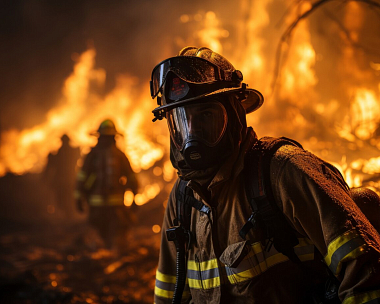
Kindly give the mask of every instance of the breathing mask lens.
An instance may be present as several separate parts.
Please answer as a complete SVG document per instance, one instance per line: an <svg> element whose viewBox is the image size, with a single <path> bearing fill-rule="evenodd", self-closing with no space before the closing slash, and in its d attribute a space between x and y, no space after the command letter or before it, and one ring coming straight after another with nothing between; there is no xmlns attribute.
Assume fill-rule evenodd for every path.
<svg viewBox="0 0 380 304"><path fill-rule="evenodd" d="M167 119L170 132L173 142L178 150L181 151L186 147L201 143L206 146L211 147L216 146L223 136L227 126L227 113L224 107L220 102L214 101L201 103L191 104L185 106L172 109L167 114Z"/></svg>

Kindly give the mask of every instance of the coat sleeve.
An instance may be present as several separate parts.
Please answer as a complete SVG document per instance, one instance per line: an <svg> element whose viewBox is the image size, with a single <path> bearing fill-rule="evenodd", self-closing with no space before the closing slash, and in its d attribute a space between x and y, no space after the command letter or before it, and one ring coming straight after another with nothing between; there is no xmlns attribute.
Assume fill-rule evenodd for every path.
<svg viewBox="0 0 380 304"><path fill-rule="evenodd" d="M161 244L159 258L158 268L156 272L155 294L154 297L156 304L172 303L172 301L176 280L176 250L175 245L167 240L166 233L167 229L174 226L174 220L176 216L176 201L175 194L178 183L177 180L170 194L164 216L161 235ZM182 303L188 303L190 300L189 286L188 288L187 280L185 288L182 298Z"/></svg>
<svg viewBox="0 0 380 304"><path fill-rule="evenodd" d="M79 169L77 173L76 180L76 184L75 191L74 195L76 199L83 198L85 198L88 192L91 188L93 184L95 181L96 177L94 173L90 173L92 172L93 163L94 159L94 154L95 154L94 150L91 150L89 154L88 154L84 157L83 164Z"/></svg>
<svg viewBox="0 0 380 304"><path fill-rule="evenodd" d="M127 178L127 183L126 185L127 189L131 189L131 191L135 194L139 193L138 192L138 181L136 175L136 174L133 170L128 159L124 153L122 153L122 172Z"/></svg>
<svg viewBox="0 0 380 304"><path fill-rule="evenodd" d="M276 154L271 163L271 181L274 197L285 215L298 232L311 239L323 256L328 267L341 282L338 295L344 304L371 303L380 303L380 236L350 197L349 192L334 171L324 162L311 153L295 147L282 147Z"/></svg>

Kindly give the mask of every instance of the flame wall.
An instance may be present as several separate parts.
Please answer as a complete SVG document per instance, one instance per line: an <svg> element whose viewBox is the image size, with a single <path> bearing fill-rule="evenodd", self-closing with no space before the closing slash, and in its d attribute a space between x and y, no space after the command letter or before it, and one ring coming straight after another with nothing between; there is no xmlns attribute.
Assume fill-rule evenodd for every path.
<svg viewBox="0 0 380 304"><path fill-rule="evenodd" d="M135 171L140 172L150 169L170 180L174 176L168 161L168 134L165 122L152 123L151 110L157 105L150 99L148 83L151 70L159 61L176 54L183 47L188 45L207 46L224 55L243 73L245 81L252 87L261 91L266 99L263 108L247 117L249 124L255 128L259 135L288 136L301 142L306 148L338 166L352 186L360 185L365 180L380 172L379 111L380 67L379 40L376 30L380 22L378 9L361 1L327 1L318 7L314 7L319 1L294 1L268 0L258 1L240 0L221 4L216 1L196 1L181 5L174 1L146 1L137 6L130 4L109 4L99 1L82 6L84 21L78 27L89 32L81 37L83 44L89 37L93 41L82 50L68 50L66 57L72 56L71 72L61 79L61 90L48 97L51 106L43 115L27 118L34 112L16 111L10 104L3 110L0 155L0 175L10 172L18 174L41 171L46 163L47 154L60 148L60 137L65 133L69 135L73 146L79 146L85 154L97 140L90 135L104 118L114 119L119 131L126 135L117 142L129 158ZM19 105L28 104L40 95L19 87L20 94L13 94L13 101L20 96ZM160 187L153 185L143 191L143 202L158 193ZM42 16L46 7L40 4L38 12ZM44 82L48 85L50 76L47 72ZM24 73L34 75L34 71L25 69ZM24 120L23 124L17 124L17 120ZM11 118L6 111L14 113Z"/></svg>

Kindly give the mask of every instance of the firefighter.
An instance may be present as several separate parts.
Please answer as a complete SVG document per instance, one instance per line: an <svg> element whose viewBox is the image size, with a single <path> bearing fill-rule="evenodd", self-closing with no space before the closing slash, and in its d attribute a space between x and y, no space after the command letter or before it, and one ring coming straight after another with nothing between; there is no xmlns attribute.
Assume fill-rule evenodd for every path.
<svg viewBox="0 0 380 304"><path fill-rule="evenodd" d="M263 103L262 94L243 83L243 76L227 59L207 48L186 47L176 56L164 60L153 69L151 83L151 96L157 100L159 106L153 110L154 120L166 118L170 134L171 161L179 176L170 194L163 221L159 262L156 274L155 303L257 303L261 304L284 303L380 303L380 237L352 199L348 187L338 172L327 163L288 140L288 144L279 147L270 158L268 166L257 179L271 191L272 203L260 203L269 200L269 194L258 197L256 202L248 202L247 181L247 163L252 162L260 164L261 155L266 155L266 143L277 141L259 139L253 129L247 126L245 115L258 109ZM189 212L177 207L183 201L189 206L193 206ZM262 205L269 206L272 213L264 211ZM185 191L179 191L184 180L186 185ZM187 229L183 224L187 218L190 222ZM241 234L243 227L252 227ZM290 232L283 233L290 226ZM267 216L274 213L273 219ZM259 206L253 211L252 206ZM185 256L184 263L180 256Z"/></svg>
<svg viewBox="0 0 380 304"><path fill-rule="evenodd" d="M126 233L128 228L133 220L133 216L130 211L124 204L124 197L125 191L129 189L135 194L138 192L138 184L136 175L132 169L129 161L124 153L116 147L115 135L123 135L118 133L112 120L106 119L100 125L97 132L92 135L98 135L98 141L95 147L85 156L82 168L78 171L77 178L77 183L75 195L78 211L83 212L87 203L89 207L89 223L96 229L103 240L105 245L109 249L115 249L122 252L126 249Z"/></svg>
<svg viewBox="0 0 380 304"><path fill-rule="evenodd" d="M56 154L50 153L48 156L48 161L45 169L42 175L44 181L50 188L54 192L55 202L58 208L57 209L63 213L65 220L72 219L75 213L74 207L74 199L72 194L75 187L75 179L77 162L80 157L80 153L79 148L74 148L70 146L70 139L65 133L61 138L62 145Z"/></svg>

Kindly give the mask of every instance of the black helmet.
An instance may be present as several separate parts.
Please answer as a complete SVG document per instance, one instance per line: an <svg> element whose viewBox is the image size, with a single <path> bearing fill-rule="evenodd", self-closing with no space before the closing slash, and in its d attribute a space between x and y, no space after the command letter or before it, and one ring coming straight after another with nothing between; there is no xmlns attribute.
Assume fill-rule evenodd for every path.
<svg viewBox="0 0 380 304"><path fill-rule="evenodd" d="M245 121L245 115L259 108L263 102L263 98L260 92L249 88L242 82L243 76L227 59L207 48L186 47L180 51L179 56L173 57L163 61L152 70L151 93L152 98L157 97L159 107L153 110L156 119L167 118L169 130L171 135L171 151L174 156L173 166L180 168L193 170L204 170L222 162L232 153L233 149L239 145L240 131L238 137L233 134L239 127L234 121L241 119L234 116L243 115Z"/></svg>
<svg viewBox="0 0 380 304"><path fill-rule="evenodd" d="M222 56L205 47L198 48L194 47L186 47L180 51L178 56L169 58L158 64L153 70L150 85L152 98L157 97L157 103L160 106L153 110L155 117L154 121L165 117L165 113L174 108L197 101L200 99L217 95L236 93L247 114L257 110L263 103L264 99L262 95L259 91L250 88L244 83L242 83L243 77L242 73L238 70L226 59Z"/></svg>
<svg viewBox="0 0 380 304"><path fill-rule="evenodd" d="M70 140L69 136L67 134L63 134L61 137L61 141L63 145L65 145L69 144Z"/></svg>

